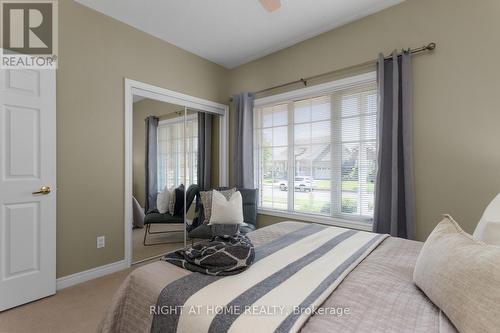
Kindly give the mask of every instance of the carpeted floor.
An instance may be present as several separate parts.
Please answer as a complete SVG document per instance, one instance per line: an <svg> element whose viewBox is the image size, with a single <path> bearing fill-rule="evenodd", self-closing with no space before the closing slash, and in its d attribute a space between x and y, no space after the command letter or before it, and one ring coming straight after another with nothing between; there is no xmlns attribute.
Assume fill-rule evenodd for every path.
<svg viewBox="0 0 500 333"><path fill-rule="evenodd" d="M100 321L115 292L127 275L134 267L61 290L56 295L8 310L0 313L0 332L5 333L87 333L95 332Z"/></svg>
<svg viewBox="0 0 500 333"><path fill-rule="evenodd" d="M176 243L145 246L143 245L143 241L145 230L145 228L141 229L133 229L133 244L132 255L134 263L142 260L152 258L183 247L183 233L180 232L164 234L148 235L148 243L161 242L165 241L172 242L176 242ZM179 230L183 228L183 226L153 225L150 230L154 232L161 231Z"/></svg>

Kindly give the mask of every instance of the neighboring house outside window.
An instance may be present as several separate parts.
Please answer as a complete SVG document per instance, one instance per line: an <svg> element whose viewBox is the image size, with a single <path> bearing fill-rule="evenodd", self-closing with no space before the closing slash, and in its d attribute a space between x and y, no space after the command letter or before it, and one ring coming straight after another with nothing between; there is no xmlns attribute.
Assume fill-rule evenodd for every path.
<svg viewBox="0 0 500 333"><path fill-rule="evenodd" d="M158 191L163 191L166 185L169 188L178 186L181 184L197 184L197 163L198 141L198 121L196 115L186 117L186 135L184 135L184 117L163 120L159 122L158 131L158 157L157 161L158 183ZM186 175L184 174L184 165L187 164ZM186 150L186 162L184 159L184 150ZM186 180L184 180L184 176L186 176Z"/></svg>
<svg viewBox="0 0 500 333"><path fill-rule="evenodd" d="M274 96L255 100L255 165L256 185L259 189L259 208L261 213L282 216L298 217L309 216L332 221L339 220L371 224L374 207L374 188L377 160L377 93L375 72L353 77Z"/></svg>

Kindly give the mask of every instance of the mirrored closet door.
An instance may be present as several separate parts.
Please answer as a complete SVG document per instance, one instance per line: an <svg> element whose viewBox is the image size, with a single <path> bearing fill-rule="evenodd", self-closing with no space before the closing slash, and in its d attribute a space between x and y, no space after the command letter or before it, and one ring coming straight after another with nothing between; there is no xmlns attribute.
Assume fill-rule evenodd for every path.
<svg viewBox="0 0 500 333"><path fill-rule="evenodd" d="M186 107L138 96L134 96L133 111L133 193L134 227L132 231L132 262L139 262L157 256L174 249L183 247L185 234L184 211L185 176L184 172L185 158L185 119Z"/></svg>
<svg viewBox="0 0 500 333"><path fill-rule="evenodd" d="M201 110L186 109L186 163L188 172L186 175L186 181L188 185L188 190L186 193L186 199L188 210L186 213L186 228L187 232L186 237L191 243L199 239L206 239L211 237L211 230L207 222L210 209L202 205L202 201L205 201L205 193L220 186L219 177L219 161L220 147L218 125L221 120L219 115Z"/></svg>
<svg viewBox="0 0 500 333"><path fill-rule="evenodd" d="M205 224L204 209L201 205L201 192L219 187L221 141L221 123L223 119L215 112L165 102L160 100L134 95L133 102L133 180L132 193L134 226L132 230L132 264L159 257L168 252L185 247L200 239L210 237L210 228Z"/></svg>

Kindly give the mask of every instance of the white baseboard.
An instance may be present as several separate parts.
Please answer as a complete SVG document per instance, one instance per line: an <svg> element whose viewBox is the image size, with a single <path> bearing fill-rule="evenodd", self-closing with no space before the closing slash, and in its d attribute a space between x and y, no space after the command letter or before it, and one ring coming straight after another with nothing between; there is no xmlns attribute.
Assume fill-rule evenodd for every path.
<svg viewBox="0 0 500 333"><path fill-rule="evenodd" d="M88 281L96 278L129 268L131 266L126 259L119 261L98 267L66 276L56 279L56 290L60 290L68 287Z"/></svg>

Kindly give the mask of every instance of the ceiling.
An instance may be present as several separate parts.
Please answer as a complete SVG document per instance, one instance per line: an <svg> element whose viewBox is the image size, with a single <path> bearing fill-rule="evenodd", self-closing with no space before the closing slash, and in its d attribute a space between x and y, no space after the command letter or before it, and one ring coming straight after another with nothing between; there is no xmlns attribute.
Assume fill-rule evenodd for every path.
<svg viewBox="0 0 500 333"><path fill-rule="evenodd" d="M233 68L348 23L402 2L403 0L282 0L281 8L271 13L267 12L260 4L258 0L138 0L75 0L80 3L195 54L228 68Z"/></svg>

